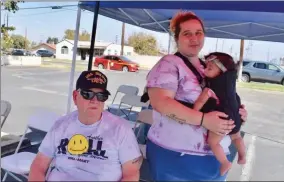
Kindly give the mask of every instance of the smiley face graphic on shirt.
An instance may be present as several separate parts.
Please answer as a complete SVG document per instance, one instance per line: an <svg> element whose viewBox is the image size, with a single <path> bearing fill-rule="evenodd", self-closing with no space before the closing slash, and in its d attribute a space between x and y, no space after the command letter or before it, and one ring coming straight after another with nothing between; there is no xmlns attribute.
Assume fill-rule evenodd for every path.
<svg viewBox="0 0 284 182"><path fill-rule="evenodd" d="M72 136L70 140L69 139L68 148L68 152L73 155L79 155L84 153L88 151L89 145L88 141L86 137L80 134L75 134L77 135Z"/></svg>

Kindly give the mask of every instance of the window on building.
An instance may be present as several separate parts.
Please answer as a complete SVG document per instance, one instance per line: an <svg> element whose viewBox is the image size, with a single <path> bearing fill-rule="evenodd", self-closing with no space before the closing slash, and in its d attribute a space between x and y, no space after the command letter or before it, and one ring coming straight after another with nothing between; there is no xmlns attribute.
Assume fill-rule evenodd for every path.
<svg viewBox="0 0 284 182"><path fill-rule="evenodd" d="M66 46L62 46L61 50L61 54L68 54L68 47Z"/></svg>
<svg viewBox="0 0 284 182"><path fill-rule="evenodd" d="M116 49L115 51L115 55L118 55L118 51Z"/></svg>
<svg viewBox="0 0 284 182"><path fill-rule="evenodd" d="M108 53L109 56L111 54L111 50L109 48Z"/></svg>
<svg viewBox="0 0 284 182"><path fill-rule="evenodd" d="M131 52L127 52L127 56L131 56Z"/></svg>
<svg viewBox="0 0 284 182"><path fill-rule="evenodd" d="M104 49L95 49L94 52L94 56L99 56L103 55Z"/></svg>

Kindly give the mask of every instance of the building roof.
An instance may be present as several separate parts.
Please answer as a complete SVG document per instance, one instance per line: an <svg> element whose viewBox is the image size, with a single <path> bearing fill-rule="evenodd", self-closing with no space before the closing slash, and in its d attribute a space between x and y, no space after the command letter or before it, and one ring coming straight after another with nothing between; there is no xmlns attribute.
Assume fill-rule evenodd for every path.
<svg viewBox="0 0 284 182"><path fill-rule="evenodd" d="M41 46L45 45L46 46L50 47L52 49L56 50L56 45L54 44L42 43L32 48L32 50L34 50L40 47Z"/></svg>

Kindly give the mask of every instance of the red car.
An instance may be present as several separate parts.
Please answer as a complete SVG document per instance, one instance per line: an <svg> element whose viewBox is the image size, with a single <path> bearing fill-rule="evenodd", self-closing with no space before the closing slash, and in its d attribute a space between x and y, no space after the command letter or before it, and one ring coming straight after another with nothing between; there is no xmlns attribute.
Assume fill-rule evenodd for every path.
<svg viewBox="0 0 284 182"><path fill-rule="evenodd" d="M139 65L126 57L122 56L110 55L106 55L104 56L95 58L94 65L94 66L99 68L100 69L104 69L117 70L127 72L135 72L139 70Z"/></svg>

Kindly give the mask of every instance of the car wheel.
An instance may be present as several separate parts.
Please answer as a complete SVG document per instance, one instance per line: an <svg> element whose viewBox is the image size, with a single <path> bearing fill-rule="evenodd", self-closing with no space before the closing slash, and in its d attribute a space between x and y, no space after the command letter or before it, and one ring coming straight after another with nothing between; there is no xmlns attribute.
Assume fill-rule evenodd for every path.
<svg viewBox="0 0 284 182"><path fill-rule="evenodd" d="M101 64L99 64L98 67L98 69L104 69L104 66Z"/></svg>
<svg viewBox="0 0 284 182"><path fill-rule="evenodd" d="M243 73L242 76L241 80L244 82L250 82L250 76L247 74Z"/></svg>
<svg viewBox="0 0 284 182"><path fill-rule="evenodd" d="M123 66L122 71L124 72L128 72L129 70L127 66Z"/></svg>
<svg viewBox="0 0 284 182"><path fill-rule="evenodd" d="M284 77L281 83L284 87Z"/></svg>

